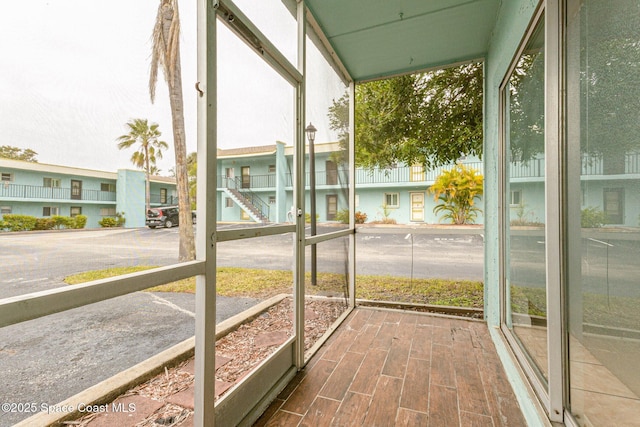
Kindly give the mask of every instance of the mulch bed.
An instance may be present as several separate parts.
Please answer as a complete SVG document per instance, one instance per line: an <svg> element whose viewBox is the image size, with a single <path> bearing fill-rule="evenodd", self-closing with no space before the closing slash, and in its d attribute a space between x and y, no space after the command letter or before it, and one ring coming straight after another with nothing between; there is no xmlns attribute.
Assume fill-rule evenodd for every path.
<svg viewBox="0 0 640 427"><path fill-rule="evenodd" d="M268 357L283 343L293 335L293 302L291 298L286 298L249 322L242 325L222 338L216 341L216 399L218 399L237 382ZM165 368L165 372L126 392L115 401L125 402L131 398L144 399L162 403L161 407L133 425L137 427L190 425L193 411L194 366L192 358L171 369ZM309 349L327 330L344 311L346 306L344 301L316 299L308 299L305 304L305 349ZM68 424L83 426L91 426L108 425L105 414L92 414Z"/></svg>

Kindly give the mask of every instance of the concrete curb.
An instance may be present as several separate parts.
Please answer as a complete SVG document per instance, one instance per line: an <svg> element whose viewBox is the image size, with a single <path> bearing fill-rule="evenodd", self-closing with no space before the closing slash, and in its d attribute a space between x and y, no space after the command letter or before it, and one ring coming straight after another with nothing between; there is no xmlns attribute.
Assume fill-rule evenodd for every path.
<svg viewBox="0 0 640 427"><path fill-rule="evenodd" d="M74 420L84 415L77 407L106 404L112 401L126 391L142 383L160 373L167 367L172 367L193 356L195 348L195 337L191 337L168 349L85 390L55 405L50 405L51 413L41 412L18 423L15 427L42 426L62 426L64 421ZM226 335L245 323L253 319L269 308L289 296L288 294L280 294L266 300L218 324L216 328L216 339Z"/></svg>

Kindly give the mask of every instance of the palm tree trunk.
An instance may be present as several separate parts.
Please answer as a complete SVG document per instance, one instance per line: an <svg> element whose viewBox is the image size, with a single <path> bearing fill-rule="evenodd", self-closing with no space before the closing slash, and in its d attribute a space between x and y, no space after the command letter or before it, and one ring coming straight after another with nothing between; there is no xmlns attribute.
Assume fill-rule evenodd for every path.
<svg viewBox="0 0 640 427"><path fill-rule="evenodd" d="M176 52L176 58L172 78L168 78L170 103L172 119L176 168L175 167L179 205L179 221L180 227L179 260L184 261L195 259L195 249L193 225L192 221L187 169L186 140L185 133L183 100L181 78L181 69L179 51L179 47ZM169 35L171 24L174 18L174 11L170 8L165 8L163 14L163 31L165 35L165 40L170 40Z"/></svg>
<svg viewBox="0 0 640 427"><path fill-rule="evenodd" d="M145 217L150 208L150 170L149 157L148 148L145 148L145 205Z"/></svg>

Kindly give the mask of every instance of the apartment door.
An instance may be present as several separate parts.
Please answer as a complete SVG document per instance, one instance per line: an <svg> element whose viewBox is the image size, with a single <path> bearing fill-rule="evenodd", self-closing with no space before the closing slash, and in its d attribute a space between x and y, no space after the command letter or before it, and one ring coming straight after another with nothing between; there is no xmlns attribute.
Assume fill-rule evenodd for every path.
<svg viewBox="0 0 640 427"><path fill-rule="evenodd" d="M410 220L413 222L424 222L424 193L410 193L411 205L411 213Z"/></svg>
<svg viewBox="0 0 640 427"><path fill-rule="evenodd" d="M81 200L82 198L82 181L78 180L71 180L71 199L77 200Z"/></svg>
<svg viewBox="0 0 640 427"><path fill-rule="evenodd" d="M326 171L326 184L329 185L337 185L338 183L338 176L337 165L335 162L331 161L326 161L325 165Z"/></svg>
<svg viewBox="0 0 640 427"><path fill-rule="evenodd" d="M624 220L623 216L624 206L624 189L620 188L613 189L603 189L604 211L607 216L607 223L612 224L623 224Z"/></svg>
<svg viewBox="0 0 640 427"><path fill-rule="evenodd" d="M250 167L248 166L242 166L241 169L242 182L241 187L244 188L250 188Z"/></svg>
<svg viewBox="0 0 640 427"><path fill-rule="evenodd" d="M327 195L326 198L327 207L326 216L328 221L335 220L336 218L338 207L338 196L334 194L330 195Z"/></svg>

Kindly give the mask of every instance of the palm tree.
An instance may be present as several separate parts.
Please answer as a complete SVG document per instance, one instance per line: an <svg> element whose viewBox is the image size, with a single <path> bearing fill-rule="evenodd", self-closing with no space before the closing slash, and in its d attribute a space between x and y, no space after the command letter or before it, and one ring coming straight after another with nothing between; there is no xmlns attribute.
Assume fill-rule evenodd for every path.
<svg viewBox="0 0 640 427"><path fill-rule="evenodd" d="M176 168L175 167L179 204L180 241L179 256L180 261L195 259L195 250L193 226L191 216L187 167L185 127L181 75L179 40L180 24L177 0L160 0L160 1L152 36L152 48L151 65L149 86L151 101L154 102L158 71L161 65L165 79L168 84L174 141Z"/></svg>
<svg viewBox="0 0 640 427"><path fill-rule="evenodd" d="M155 123L148 124L147 119L133 119L126 124L129 132L117 138L119 150L129 148L134 144L139 143L139 149L132 154L131 161L135 166L145 171L146 184L145 205L145 213L150 207L150 174L158 170L156 164L156 160L162 158L162 149L168 149L168 143L159 140L161 133L158 129L159 125Z"/></svg>

